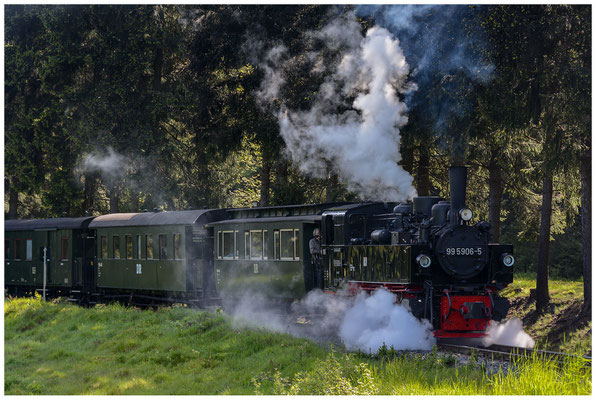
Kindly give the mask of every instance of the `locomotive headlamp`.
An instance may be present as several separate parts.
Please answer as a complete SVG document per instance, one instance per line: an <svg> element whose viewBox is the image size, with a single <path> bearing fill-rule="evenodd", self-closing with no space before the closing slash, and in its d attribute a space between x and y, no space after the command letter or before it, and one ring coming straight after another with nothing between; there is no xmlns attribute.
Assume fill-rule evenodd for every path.
<svg viewBox="0 0 596 400"><path fill-rule="evenodd" d="M416 260L419 265L423 268L428 268L431 264L432 262L430 257L426 255L422 254L421 254L417 256Z"/></svg>
<svg viewBox="0 0 596 400"><path fill-rule="evenodd" d="M501 261L506 267L510 267L514 265L515 261L515 259L512 254L505 253L501 255Z"/></svg>
<svg viewBox="0 0 596 400"><path fill-rule="evenodd" d="M464 208L460 210L459 213L460 218L464 221L468 221L472 219L473 215L473 211L467 208Z"/></svg>

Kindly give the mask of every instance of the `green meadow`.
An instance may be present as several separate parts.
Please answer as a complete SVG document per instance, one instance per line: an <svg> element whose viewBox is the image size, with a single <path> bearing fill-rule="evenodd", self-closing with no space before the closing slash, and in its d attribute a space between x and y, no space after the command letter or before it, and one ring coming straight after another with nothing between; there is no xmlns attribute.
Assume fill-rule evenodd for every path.
<svg viewBox="0 0 596 400"><path fill-rule="evenodd" d="M5 395L112 394L264 394L403 394L428 395L438 394L493 395L574 395L591 393L591 369L582 363L571 359L562 367L547 360L537 359L517 363L514 373L491 372L473 363L458 366L453 356L445 356L435 351L421 355L397 355L387 350L374 357L362 354L347 354L343 349L317 344L308 340L258 329L239 328L223 313L178 307L163 308L156 311L128 308L118 305L102 305L89 309L58 301L44 303L40 298L15 299L7 298L5 302Z"/></svg>

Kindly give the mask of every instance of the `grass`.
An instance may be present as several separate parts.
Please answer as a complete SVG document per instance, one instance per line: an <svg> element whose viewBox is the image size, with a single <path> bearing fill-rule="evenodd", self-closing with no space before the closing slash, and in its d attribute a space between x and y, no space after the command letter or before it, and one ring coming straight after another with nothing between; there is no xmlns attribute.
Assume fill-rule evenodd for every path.
<svg viewBox="0 0 596 400"><path fill-rule="evenodd" d="M157 312L132 309L114 305L86 309L68 304L46 303L36 299L10 299L5 302L5 393L11 394L243 394L252 389L252 382L256 374L278 370L291 375L310 366L316 359L324 357L325 350L306 340L257 330L234 330L225 316L178 307L163 309Z"/></svg>
<svg viewBox="0 0 596 400"><path fill-rule="evenodd" d="M474 362L457 367L453 356L440 356L435 352L422 356L373 359L366 357L351 355L337 355L331 352L324 361L318 361L312 370L299 373L291 378L285 377L278 373L274 375L274 394L291 395L318 395L322 394L341 395L508 395L585 395L591 393L591 370L580 360L570 358L562 367L549 360L535 358L516 362L515 369L506 374L501 371L491 374Z"/></svg>
<svg viewBox="0 0 596 400"><path fill-rule="evenodd" d="M180 307L167 308L154 312L109 305L87 309L59 302L44 302L38 298L6 299L5 304L5 394L55 394L267 394L384 394L389 395L420 394L503 394L507 395L534 394L591 394L591 372L589 368L571 363L561 369L543 360L533 360L518 366L516 373L491 375L475 364L457 366L453 357L439 355L435 352L421 356L396 356L385 353L373 358L360 354L346 354L339 350L323 348L307 340L257 329L237 328L226 315Z"/></svg>
<svg viewBox="0 0 596 400"><path fill-rule="evenodd" d="M540 314L536 313L535 300L531 294L536 285L536 274L516 274L515 281L500 293L511 300L512 307L507 318L517 317L522 320L525 331L535 339L538 347L558 351L571 352L581 354L591 354L591 320L589 316L579 315L583 301L583 284L581 280L549 279L550 308L544 313Z"/></svg>

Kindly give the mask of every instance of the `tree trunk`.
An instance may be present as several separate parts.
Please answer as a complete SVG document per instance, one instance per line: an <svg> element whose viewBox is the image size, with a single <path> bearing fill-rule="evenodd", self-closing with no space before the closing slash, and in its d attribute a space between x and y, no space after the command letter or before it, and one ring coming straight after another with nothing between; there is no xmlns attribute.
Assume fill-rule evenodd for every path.
<svg viewBox="0 0 596 400"><path fill-rule="evenodd" d="M18 194L16 182L15 178L12 178L10 183L9 194L9 204L8 219L18 219Z"/></svg>
<svg viewBox="0 0 596 400"><path fill-rule="evenodd" d="M270 198L271 176L271 164L264 156L261 171L261 180L260 197L259 206L264 207L270 205Z"/></svg>
<svg viewBox="0 0 596 400"><path fill-rule="evenodd" d="M581 196L582 200L581 209L582 237L582 258L583 270L584 292L584 302L582 310L586 315L591 315L591 158L590 149L587 149L581 159L581 180L582 184L581 189L582 191Z"/></svg>
<svg viewBox="0 0 596 400"><path fill-rule="evenodd" d="M498 243L500 239L500 221L501 205L503 193L503 186L501 170L495 160L491 160L489 167L489 222L491 225L491 241L494 243Z"/></svg>
<svg viewBox="0 0 596 400"><path fill-rule="evenodd" d="M155 49L155 53L153 61L153 71L154 75L152 84L153 90L158 91L161 86L162 73L163 63L163 50L160 46Z"/></svg>
<svg viewBox="0 0 596 400"><path fill-rule="evenodd" d="M336 202L338 196L338 192L339 180L338 175L331 171L329 171L327 180L326 185L326 203Z"/></svg>
<svg viewBox="0 0 596 400"><path fill-rule="evenodd" d="M161 83L163 67L163 50L161 40L161 35L159 36L160 42L156 45L154 49L153 68L153 77L152 86L153 90L158 91L161 87ZM163 29L164 23L164 14L162 6L157 5L155 8L156 22L158 26L158 32Z"/></svg>
<svg viewBox="0 0 596 400"><path fill-rule="evenodd" d="M130 204L131 212L140 212L140 197L139 193L135 190L131 190L130 197ZM175 209L173 204L169 204L169 209ZM170 203L171 199L168 199L168 203Z"/></svg>
<svg viewBox="0 0 596 400"><path fill-rule="evenodd" d="M94 198L97 188L97 178L95 174L91 173L92 174L85 175L84 191L83 210L83 214L87 216L88 215L92 215L93 210L94 206Z"/></svg>
<svg viewBox="0 0 596 400"><path fill-rule="evenodd" d="M402 145L400 149L402 159L400 163L403 169L412 175L413 171L414 157L414 149L412 141L411 134L405 134L402 138Z"/></svg>
<svg viewBox="0 0 596 400"><path fill-rule="evenodd" d="M110 200L109 198L110 209L110 213L118 213L119 211L119 197L117 192L118 192L116 188L114 188L109 191Z"/></svg>
<svg viewBox="0 0 596 400"><path fill-rule="evenodd" d="M550 301L548 285L548 269L549 257L550 235L552 208L553 184L553 171L547 168L544 172L543 182L541 214L538 261L536 287L536 307L537 311L542 312Z"/></svg>
<svg viewBox="0 0 596 400"><path fill-rule="evenodd" d="M419 161L417 171L417 178L416 180L417 192L419 196L426 196L430 195L431 186L429 170L430 168L430 144L425 140L423 140L419 148Z"/></svg>
<svg viewBox="0 0 596 400"><path fill-rule="evenodd" d="M287 201L287 195L286 197L288 182L288 161L284 157L280 157L276 163L275 168L275 174L276 178L273 184L273 192L276 205L284 205L288 204Z"/></svg>

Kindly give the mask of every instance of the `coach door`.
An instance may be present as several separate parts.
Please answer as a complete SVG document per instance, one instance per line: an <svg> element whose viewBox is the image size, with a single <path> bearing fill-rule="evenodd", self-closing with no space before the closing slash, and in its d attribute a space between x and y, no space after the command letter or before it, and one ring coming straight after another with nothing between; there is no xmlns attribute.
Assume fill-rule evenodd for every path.
<svg viewBox="0 0 596 400"><path fill-rule="evenodd" d="M52 237L53 231L43 230L38 230L40 239L39 246L39 272L35 272L39 274L38 285L43 285L44 281L44 250L45 248L46 284L49 285L51 281L52 271L53 250L52 245Z"/></svg>
<svg viewBox="0 0 596 400"><path fill-rule="evenodd" d="M96 284L96 276L95 272L96 264L96 236L86 231L83 235L83 249L84 251L82 261L83 268L82 269L83 289L85 293L90 293L94 291Z"/></svg>
<svg viewBox="0 0 596 400"><path fill-rule="evenodd" d="M213 253L209 248L209 242L213 240L212 235L212 229L207 230L199 227L187 227L186 232L186 251L185 255L186 261L186 280L187 292L195 292L201 290L205 291L204 283L208 281L208 277L204 275L208 271L209 255Z"/></svg>

